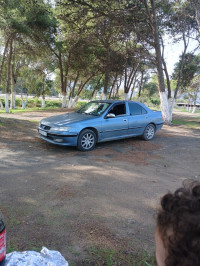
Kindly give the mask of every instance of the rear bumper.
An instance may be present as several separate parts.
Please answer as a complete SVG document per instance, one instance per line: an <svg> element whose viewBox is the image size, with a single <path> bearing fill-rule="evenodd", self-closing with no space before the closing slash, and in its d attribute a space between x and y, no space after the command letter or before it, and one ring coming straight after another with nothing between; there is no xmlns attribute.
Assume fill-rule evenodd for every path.
<svg viewBox="0 0 200 266"><path fill-rule="evenodd" d="M161 128L162 128L164 123L158 123L160 124L156 124L156 131L161 130Z"/></svg>

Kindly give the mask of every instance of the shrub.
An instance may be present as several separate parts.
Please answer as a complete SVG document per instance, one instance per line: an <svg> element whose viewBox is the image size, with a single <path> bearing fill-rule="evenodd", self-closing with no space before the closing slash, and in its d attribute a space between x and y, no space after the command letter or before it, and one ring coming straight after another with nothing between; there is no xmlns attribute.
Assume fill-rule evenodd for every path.
<svg viewBox="0 0 200 266"><path fill-rule="evenodd" d="M21 107L21 99L20 98L16 98L15 101L15 106L17 107Z"/></svg>
<svg viewBox="0 0 200 266"><path fill-rule="evenodd" d="M154 105L159 106L160 104L160 99L151 97L150 100L150 102Z"/></svg>
<svg viewBox="0 0 200 266"><path fill-rule="evenodd" d="M33 98L28 98L27 102L27 106L28 108L32 108L36 106L35 101L35 99Z"/></svg>
<svg viewBox="0 0 200 266"><path fill-rule="evenodd" d="M78 101L75 106L75 109L78 109L85 105L87 102L83 101Z"/></svg>
<svg viewBox="0 0 200 266"><path fill-rule="evenodd" d="M60 108L61 106L61 102L57 100L46 100L46 107L49 108Z"/></svg>
<svg viewBox="0 0 200 266"><path fill-rule="evenodd" d="M0 98L0 100L1 100L3 105L5 105L5 99L4 98Z"/></svg>

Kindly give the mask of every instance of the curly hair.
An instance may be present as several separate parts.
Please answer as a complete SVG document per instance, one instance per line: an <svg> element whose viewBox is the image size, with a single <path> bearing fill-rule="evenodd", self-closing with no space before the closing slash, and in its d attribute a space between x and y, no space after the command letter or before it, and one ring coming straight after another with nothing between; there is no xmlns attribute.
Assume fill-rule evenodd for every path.
<svg viewBox="0 0 200 266"><path fill-rule="evenodd" d="M167 257L165 261L166 266L200 266L200 182L195 181L189 182L188 181L183 184L183 187L176 190L174 194L169 193L162 197L161 202L161 209L157 215L157 227L161 236L164 245L167 251Z"/></svg>

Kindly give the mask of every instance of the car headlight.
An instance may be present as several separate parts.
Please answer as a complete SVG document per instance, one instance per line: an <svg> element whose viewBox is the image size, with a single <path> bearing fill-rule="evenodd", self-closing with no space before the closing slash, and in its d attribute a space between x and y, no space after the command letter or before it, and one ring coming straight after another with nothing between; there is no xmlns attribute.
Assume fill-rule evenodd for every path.
<svg viewBox="0 0 200 266"><path fill-rule="evenodd" d="M69 131L71 128L72 127L51 127L51 131Z"/></svg>

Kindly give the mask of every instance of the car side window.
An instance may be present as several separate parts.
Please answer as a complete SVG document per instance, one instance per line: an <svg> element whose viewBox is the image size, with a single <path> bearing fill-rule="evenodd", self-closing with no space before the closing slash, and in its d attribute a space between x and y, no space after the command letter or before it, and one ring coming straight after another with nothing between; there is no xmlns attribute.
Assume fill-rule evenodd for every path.
<svg viewBox="0 0 200 266"><path fill-rule="evenodd" d="M109 113L112 113L116 115L114 116L125 115L126 113L126 107L124 103L122 104L118 104L114 106L114 107L109 110Z"/></svg>
<svg viewBox="0 0 200 266"><path fill-rule="evenodd" d="M130 111L130 115L139 115L146 114L147 112L143 107L136 103L128 103Z"/></svg>

